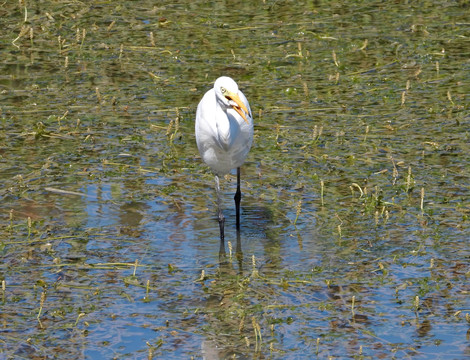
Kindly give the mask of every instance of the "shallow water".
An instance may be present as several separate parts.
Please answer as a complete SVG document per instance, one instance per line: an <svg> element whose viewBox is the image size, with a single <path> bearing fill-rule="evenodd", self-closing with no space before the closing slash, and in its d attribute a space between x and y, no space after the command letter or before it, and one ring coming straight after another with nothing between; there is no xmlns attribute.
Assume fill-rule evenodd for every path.
<svg viewBox="0 0 470 360"><path fill-rule="evenodd" d="M4 3L0 9L2 33L0 84L0 205L1 297L0 358L138 358L279 358L466 358L469 354L469 173L469 19L467 2L422 2L418 4L370 2L191 2L157 6L150 2L48 2ZM235 232L234 177L223 181L226 245L220 249L213 176L199 158L194 138L194 113L199 100L220 74L232 76L247 96L255 117L255 143L242 170L242 229Z"/></svg>

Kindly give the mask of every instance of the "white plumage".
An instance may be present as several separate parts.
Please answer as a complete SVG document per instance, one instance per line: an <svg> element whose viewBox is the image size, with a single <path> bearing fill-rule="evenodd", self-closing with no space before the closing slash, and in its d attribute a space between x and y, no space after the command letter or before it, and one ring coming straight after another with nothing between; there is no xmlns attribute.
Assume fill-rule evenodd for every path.
<svg viewBox="0 0 470 360"><path fill-rule="evenodd" d="M222 176L230 172L231 169L238 168L243 164L252 144L253 136L253 121L249 104L245 96L239 89L235 81L228 77L221 77L216 80L213 88L206 92L206 93L198 105L196 117L196 140L199 151L203 160L217 175ZM240 110L245 115L246 121L240 114ZM240 102L244 105L246 110L241 108ZM221 93L225 89L226 94ZM237 100L234 96L238 96Z"/></svg>

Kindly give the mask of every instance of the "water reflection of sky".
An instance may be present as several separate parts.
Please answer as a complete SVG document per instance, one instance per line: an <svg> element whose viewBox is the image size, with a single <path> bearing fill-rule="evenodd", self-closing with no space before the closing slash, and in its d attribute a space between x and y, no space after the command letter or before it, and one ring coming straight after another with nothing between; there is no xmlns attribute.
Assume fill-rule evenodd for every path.
<svg viewBox="0 0 470 360"><path fill-rule="evenodd" d="M250 259L255 254L258 270L264 275L277 276L285 271L307 274L309 281L315 282L316 270L319 278L334 279L344 276L343 287L329 289L320 284L311 289L301 287L296 294L286 291L274 299L281 304L290 304L288 309L277 311L267 311L266 315L293 320L292 324L279 325L278 333L280 344L287 347L295 343L298 348L292 354L315 351L315 339L329 327L331 335L322 341L333 341L334 336L345 337L342 328L366 329L373 332L378 341L396 345L397 351L407 353L406 344L418 342L419 355L430 359L435 351L458 355L453 347L456 340L451 331L466 332L464 324L434 324L432 313L442 308L444 299L431 293L422 298L423 307L416 319L411 306L416 291L403 285L422 278L424 282L433 282L433 272L429 267L430 256L408 256L391 263L384 259L389 276L384 278L384 286L366 282L363 271L378 279L382 273L377 267L378 262L363 245L371 239L371 234L341 238L324 227L324 221L318 216L300 221L295 227L291 220L273 224L272 215L258 199L250 195L244 198L242 218L243 225L240 236L244 261L236 266L238 272L245 276L251 272ZM87 348L84 353L90 357L145 353L148 339L168 338L167 323L176 322L181 325L181 311L186 308L191 313L196 308L204 309L207 298L196 281L204 268L212 277L218 266L219 256L218 226L211 198L213 189L207 185L208 194L203 195L210 204L205 210L194 213L195 204L173 203L157 196L149 201L124 202L120 204L113 200L113 193L123 197L116 184L87 185L84 192L86 196L87 228L111 230L110 242L98 237L89 239L87 251L117 251L111 260L133 263L136 259L142 267L137 267L137 273L152 280L154 290L149 301L144 302L145 288L119 290L120 279L132 276L133 268L112 273L117 288L109 295L109 306L95 313L88 319L90 331L105 344L105 348L95 348L96 344ZM199 329L204 320L189 314L188 322L193 324L182 333L175 334L173 356L184 356L194 351L195 342L208 351L217 344L206 343ZM403 233L390 229L379 236L376 251L386 257L390 250L399 253L399 249L393 243L412 248L420 239L420 228L416 228L407 235L408 240L403 243ZM233 202L228 185L223 204L227 219L226 246L230 240L235 254L237 239L234 224ZM363 250L354 250L343 253L337 251L336 245L355 240ZM335 302L336 310L328 312L306 304ZM350 312L350 286L354 287L357 300L354 317ZM160 178L147 181L153 186L168 186L169 182ZM112 232L119 238L129 238L117 247ZM312 333L299 343L298 334L303 332ZM344 349L331 350L332 355L342 356ZM168 273L168 263L174 268L175 274ZM428 299L433 299L433 307L427 306ZM189 342L186 348L176 344ZM296 214L286 214L290 218Z"/></svg>

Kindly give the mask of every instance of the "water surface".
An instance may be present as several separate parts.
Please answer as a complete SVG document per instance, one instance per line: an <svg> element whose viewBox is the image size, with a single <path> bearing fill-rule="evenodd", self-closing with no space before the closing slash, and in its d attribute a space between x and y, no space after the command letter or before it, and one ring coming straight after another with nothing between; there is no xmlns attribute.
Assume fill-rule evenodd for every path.
<svg viewBox="0 0 470 360"><path fill-rule="evenodd" d="M464 2L361 2L281 1L249 3L227 1L162 4L151 2L47 2L6 2L0 9L2 25L0 87L0 198L1 304L0 355L6 358L120 359L165 358L247 359L354 358L468 358L469 302L469 108L470 81L468 4ZM242 172L242 229L236 234L233 199L235 177L223 180L226 245L220 249L213 176L201 161L194 141L194 116L198 101L219 75L233 76L248 98L255 117L255 142Z"/></svg>

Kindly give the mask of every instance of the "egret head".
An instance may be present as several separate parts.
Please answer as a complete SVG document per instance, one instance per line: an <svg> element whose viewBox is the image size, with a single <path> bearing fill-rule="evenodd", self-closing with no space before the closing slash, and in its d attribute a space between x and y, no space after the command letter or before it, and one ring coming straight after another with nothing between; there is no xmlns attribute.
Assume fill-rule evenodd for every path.
<svg viewBox="0 0 470 360"><path fill-rule="evenodd" d="M233 108L248 124L249 122L246 116L249 113L247 107L240 98L239 93L238 87L235 81L229 77L224 76L217 79L214 84L214 89L216 94L217 100L221 103L227 108Z"/></svg>

